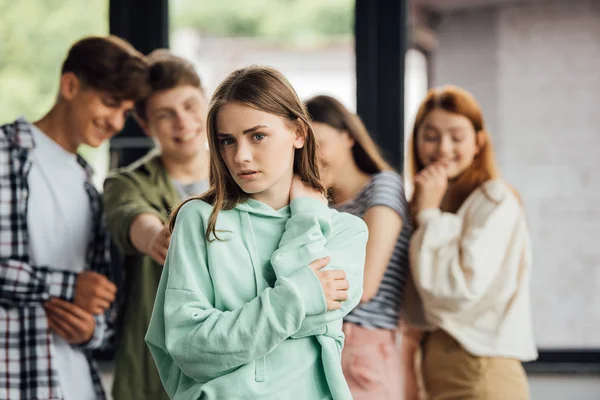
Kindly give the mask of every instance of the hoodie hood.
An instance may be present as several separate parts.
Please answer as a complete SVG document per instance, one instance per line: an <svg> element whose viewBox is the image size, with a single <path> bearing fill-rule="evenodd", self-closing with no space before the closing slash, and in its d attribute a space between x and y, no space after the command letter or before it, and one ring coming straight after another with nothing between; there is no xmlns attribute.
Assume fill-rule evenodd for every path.
<svg viewBox="0 0 600 400"><path fill-rule="evenodd" d="M278 210L276 210L266 204L251 198L249 198L243 202L242 202L235 206L236 210L247 213L252 217L257 216L268 217L266 218L286 219L290 218L291 214L290 206L288 205Z"/></svg>
<svg viewBox="0 0 600 400"><path fill-rule="evenodd" d="M261 259L260 254L272 254L277 248L286 223L289 219L291 215L291 209L289 205L277 210L257 200L249 198L245 201L236 205L235 210L239 213L240 223L240 234L242 241L250 256L252 266L254 271L256 295L258 295L264 288L263 264L268 263L269 259Z"/></svg>

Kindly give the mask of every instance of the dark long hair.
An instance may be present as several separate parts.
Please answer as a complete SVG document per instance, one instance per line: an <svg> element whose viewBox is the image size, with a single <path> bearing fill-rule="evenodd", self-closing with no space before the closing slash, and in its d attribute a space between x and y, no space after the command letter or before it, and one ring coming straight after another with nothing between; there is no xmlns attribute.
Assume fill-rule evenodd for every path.
<svg viewBox="0 0 600 400"><path fill-rule="evenodd" d="M313 122L324 123L339 131L345 131L354 139L355 143L352 148L352 152L354 160L360 170L368 174L372 174L387 170L392 170L392 168L383 158L377 146L359 117L355 114L350 112L341 102L329 96L324 95L320 95L309 99L306 103L307 110Z"/></svg>

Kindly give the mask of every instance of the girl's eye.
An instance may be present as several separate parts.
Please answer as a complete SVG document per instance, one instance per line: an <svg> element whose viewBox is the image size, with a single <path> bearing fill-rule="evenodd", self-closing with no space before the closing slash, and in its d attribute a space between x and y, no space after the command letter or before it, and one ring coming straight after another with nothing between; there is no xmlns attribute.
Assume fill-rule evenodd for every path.
<svg viewBox="0 0 600 400"><path fill-rule="evenodd" d="M233 139L229 138L223 138L225 139L221 139L220 142L221 144L226 146L229 145L233 144Z"/></svg>
<svg viewBox="0 0 600 400"><path fill-rule="evenodd" d="M264 139L265 135L260 133L255 133L257 134L253 134L253 136L252 136L254 140L258 140L259 141L263 139Z"/></svg>

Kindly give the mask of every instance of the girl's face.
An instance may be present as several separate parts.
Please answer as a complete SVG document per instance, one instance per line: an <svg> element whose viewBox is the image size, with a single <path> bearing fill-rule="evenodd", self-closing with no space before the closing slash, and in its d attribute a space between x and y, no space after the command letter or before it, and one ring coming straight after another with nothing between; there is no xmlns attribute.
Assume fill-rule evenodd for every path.
<svg viewBox="0 0 600 400"><path fill-rule="evenodd" d="M475 130L471 122L467 117L440 109L434 109L428 113L416 134L416 144L417 156L421 163L426 167L434 163L441 163L446 167L449 179L456 178L466 170L472 163L479 150L477 143Z"/></svg>
<svg viewBox="0 0 600 400"><path fill-rule="evenodd" d="M288 120L280 116L271 114L237 103L229 103L220 108L216 117L217 136L219 143L221 155L233 179L242 190L253 198L270 205L273 199L288 195L294 173L293 168L295 150L304 147L304 135Z"/></svg>
<svg viewBox="0 0 600 400"><path fill-rule="evenodd" d="M313 122L312 126L319 149L319 155L321 163L321 180L324 186L328 189L334 186L339 176L344 173L346 163L352 159L352 147L354 143L347 132L338 130L325 123Z"/></svg>

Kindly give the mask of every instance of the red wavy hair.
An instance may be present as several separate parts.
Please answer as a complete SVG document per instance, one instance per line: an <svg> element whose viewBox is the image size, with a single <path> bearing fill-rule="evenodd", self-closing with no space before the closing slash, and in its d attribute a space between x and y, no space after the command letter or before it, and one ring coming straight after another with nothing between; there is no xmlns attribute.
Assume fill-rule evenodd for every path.
<svg viewBox="0 0 600 400"><path fill-rule="evenodd" d="M461 115L469 119L476 133L476 140L479 150L472 163L461 175L454 179L449 187L451 193L447 195L442 206L443 211L455 213L470 194L478 187L486 181L499 178L499 174L491 141L485 126L481 108L472 94L465 90L454 86L444 86L444 87L430 89L418 110L412 132L408 149L408 161L406 177L412 181L415 177L425 166L418 157L416 135L428 114L435 109L440 109L452 113Z"/></svg>

